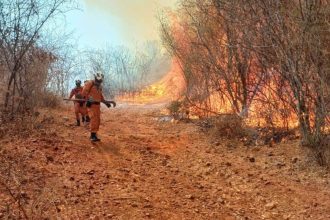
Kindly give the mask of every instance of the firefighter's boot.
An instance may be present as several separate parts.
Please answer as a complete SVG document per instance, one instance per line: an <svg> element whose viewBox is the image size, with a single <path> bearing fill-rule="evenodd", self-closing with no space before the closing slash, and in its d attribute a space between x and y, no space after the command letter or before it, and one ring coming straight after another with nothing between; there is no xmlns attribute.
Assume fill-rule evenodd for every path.
<svg viewBox="0 0 330 220"><path fill-rule="evenodd" d="M90 138L90 140L93 142L97 142L101 140L97 137L96 133L92 132Z"/></svg>

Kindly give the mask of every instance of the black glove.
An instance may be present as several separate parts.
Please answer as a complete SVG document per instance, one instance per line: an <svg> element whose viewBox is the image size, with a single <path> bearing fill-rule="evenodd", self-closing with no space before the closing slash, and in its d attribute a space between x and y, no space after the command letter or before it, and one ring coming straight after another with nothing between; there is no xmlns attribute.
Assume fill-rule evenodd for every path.
<svg viewBox="0 0 330 220"><path fill-rule="evenodd" d="M109 108L111 107L111 104L108 102L103 103Z"/></svg>
<svg viewBox="0 0 330 220"><path fill-rule="evenodd" d="M111 101L108 103L112 104L113 107L116 107L116 102L115 101Z"/></svg>
<svg viewBox="0 0 330 220"><path fill-rule="evenodd" d="M94 101L93 97L89 97L86 103L86 107L90 108L94 102Z"/></svg>
<svg viewBox="0 0 330 220"><path fill-rule="evenodd" d="M75 97L77 99L83 99L83 96L80 94L76 94Z"/></svg>
<svg viewBox="0 0 330 220"><path fill-rule="evenodd" d="M92 103L92 101L91 100L87 100L86 105L86 107L89 107L87 108L91 107Z"/></svg>

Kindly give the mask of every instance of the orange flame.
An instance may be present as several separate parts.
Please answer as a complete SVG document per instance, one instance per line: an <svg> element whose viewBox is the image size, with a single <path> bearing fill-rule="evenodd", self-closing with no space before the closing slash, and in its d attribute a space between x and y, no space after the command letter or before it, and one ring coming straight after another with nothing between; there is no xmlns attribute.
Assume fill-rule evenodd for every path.
<svg viewBox="0 0 330 220"><path fill-rule="evenodd" d="M136 94L132 95L126 94L118 98L122 101L138 103L142 104L160 102L168 102L177 99L179 99L185 86L185 82L181 71L178 63L173 59L171 69L161 80L146 87Z"/></svg>

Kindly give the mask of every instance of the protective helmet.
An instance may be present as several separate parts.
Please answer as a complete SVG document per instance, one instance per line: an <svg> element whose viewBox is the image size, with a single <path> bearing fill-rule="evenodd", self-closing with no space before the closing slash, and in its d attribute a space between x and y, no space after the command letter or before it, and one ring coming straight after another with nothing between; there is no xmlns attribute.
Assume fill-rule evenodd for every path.
<svg viewBox="0 0 330 220"><path fill-rule="evenodd" d="M76 86L81 86L81 80L76 80L75 82Z"/></svg>
<svg viewBox="0 0 330 220"><path fill-rule="evenodd" d="M94 75L95 79L95 81L99 82L99 83L103 82L104 76L105 75L100 72L96 72Z"/></svg>

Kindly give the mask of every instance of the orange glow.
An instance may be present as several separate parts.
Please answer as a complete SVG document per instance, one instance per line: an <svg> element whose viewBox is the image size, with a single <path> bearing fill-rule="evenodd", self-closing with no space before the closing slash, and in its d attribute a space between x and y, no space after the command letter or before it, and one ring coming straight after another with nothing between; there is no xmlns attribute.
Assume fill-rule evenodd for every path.
<svg viewBox="0 0 330 220"><path fill-rule="evenodd" d="M174 100L179 99L185 86L185 82L181 70L177 61L173 60L171 69L162 79L157 82L146 87L136 94L132 95L127 94L119 97L119 100L129 102L140 103L142 104L160 102L168 102Z"/></svg>

